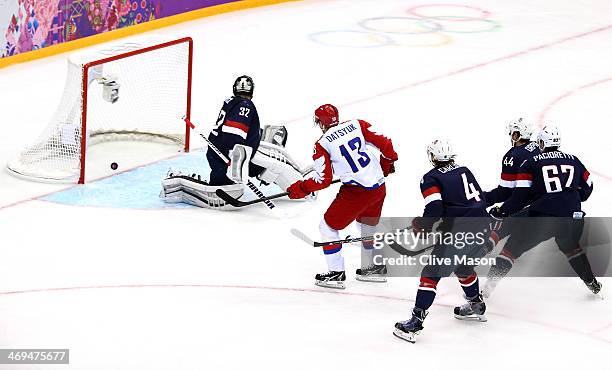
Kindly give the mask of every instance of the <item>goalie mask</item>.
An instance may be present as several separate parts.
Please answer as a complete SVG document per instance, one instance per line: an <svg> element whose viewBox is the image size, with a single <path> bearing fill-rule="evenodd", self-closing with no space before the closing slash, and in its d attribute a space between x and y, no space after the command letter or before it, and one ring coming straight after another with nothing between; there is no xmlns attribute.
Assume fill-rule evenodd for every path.
<svg viewBox="0 0 612 370"><path fill-rule="evenodd" d="M233 85L233 91L234 95L244 94L248 95L253 96L254 88L254 83L252 78L246 75L238 77L235 81Z"/></svg>

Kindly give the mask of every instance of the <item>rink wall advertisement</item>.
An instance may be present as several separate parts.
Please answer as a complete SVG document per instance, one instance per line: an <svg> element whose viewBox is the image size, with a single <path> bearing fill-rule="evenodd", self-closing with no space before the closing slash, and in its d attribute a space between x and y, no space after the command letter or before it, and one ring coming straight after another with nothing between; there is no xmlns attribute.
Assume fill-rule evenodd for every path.
<svg viewBox="0 0 612 370"><path fill-rule="evenodd" d="M247 0L0 0L0 59L25 53L111 31L143 24L149 22L211 7L234 4L237 6L228 10L245 8L283 1Z"/></svg>

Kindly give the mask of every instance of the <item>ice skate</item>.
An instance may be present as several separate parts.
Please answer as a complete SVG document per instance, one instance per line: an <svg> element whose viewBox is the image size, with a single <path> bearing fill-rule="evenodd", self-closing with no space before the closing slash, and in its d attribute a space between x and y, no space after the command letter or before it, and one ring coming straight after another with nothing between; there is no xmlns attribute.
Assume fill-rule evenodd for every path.
<svg viewBox="0 0 612 370"><path fill-rule="evenodd" d="M427 311L414 307L413 314L411 319L406 321L402 321L395 324L395 328L393 334L397 337L401 339L405 340L411 343L415 343L416 339L416 335L418 335L423 328L423 322L427 315Z"/></svg>
<svg viewBox="0 0 612 370"><path fill-rule="evenodd" d="M471 299L468 299L467 303L460 306L454 308L454 317L460 320L473 321L487 322L487 319L485 315L486 307L481 294Z"/></svg>
<svg viewBox="0 0 612 370"><path fill-rule="evenodd" d="M361 268L356 270L356 280L360 281L369 282L380 282L382 283L387 281L386 277L387 271L386 266L382 265L381 266L377 265L371 265L367 267Z"/></svg>
<svg viewBox="0 0 612 370"><path fill-rule="evenodd" d="M603 295L601 295L602 284L594 278L593 279L591 282L584 282L588 289L594 294L600 296L603 300Z"/></svg>
<svg viewBox="0 0 612 370"><path fill-rule="evenodd" d="M323 274L317 274L315 277L315 285L328 288L341 289L345 289L345 284L346 276L344 271L330 271Z"/></svg>

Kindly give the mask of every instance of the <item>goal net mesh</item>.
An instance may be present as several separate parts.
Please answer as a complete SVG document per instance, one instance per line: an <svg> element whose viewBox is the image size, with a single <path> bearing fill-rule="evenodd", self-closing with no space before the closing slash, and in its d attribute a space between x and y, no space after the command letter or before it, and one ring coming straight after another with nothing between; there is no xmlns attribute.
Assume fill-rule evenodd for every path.
<svg viewBox="0 0 612 370"><path fill-rule="evenodd" d="M146 41L122 43L72 55L68 61L68 70L63 95L56 111L45 130L33 144L23 150L16 158L8 164L8 168L16 174L36 179L75 182L84 182L84 169L87 147L105 141L132 140L157 141L177 144L186 147L186 125L183 119L189 115L189 95L191 54L190 39L177 40L169 43L162 43L147 39Z"/></svg>

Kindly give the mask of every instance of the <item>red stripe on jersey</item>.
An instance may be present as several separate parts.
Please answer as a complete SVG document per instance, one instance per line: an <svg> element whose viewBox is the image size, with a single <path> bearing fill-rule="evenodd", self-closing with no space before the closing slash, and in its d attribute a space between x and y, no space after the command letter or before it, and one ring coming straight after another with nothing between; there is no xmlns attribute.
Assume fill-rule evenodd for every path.
<svg viewBox="0 0 612 370"><path fill-rule="evenodd" d="M501 175L501 179L505 181L515 181L517 179L517 175L516 174L512 174L502 173Z"/></svg>
<svg viewBox="0 0 612 370"><path fill-rule="evenodd" d="M331 245L323 246L322 249L326 251L328 250L332 250L336 249L342 245L340 244L333 244Z"/></svg>
<svg viewBox="0 0 612 370"><path fill-rule="evenodd" d="M247 133L249 132L249 126L239 122L228 120L226 120L224 124L225 125L231 127L233 127L239 129L244 132Z"/></svg>
<svg viewBox="0 0 612 370"><path fill-rule="evenodd" d="M434 280L424 277L421 277L419 286L422 287L424 287L436 289L437 285L438 282Z"/></svg>
<svg viewBox="0 0 612 370"><path fill-rule="evenodd" d="M440 189L436 186L433 186L427 189L422 192L423 197L425 198L430 195L436 193L440 193Z"/></svg>
<svg viewBox="0 0 612 370"><path fill-rule="evenodd" d="M586 171L584 172L583 177L584 181L588 181L588 180L590 176L590 174L588 170L584 170Z"/></svg>
<svg viewBox="0 0 612 370"><path fill-rule="evenodd" d="M520 173L516 175L516 180L527 180L531 181L533 180L533 176L531 174L527 173Z"/></svg>
<svg viewBox="0 0 612 370"><path fill-rule="evenodd" d="M475 273L465 278L458 278L460 283L463 285L471 285L477 279L477 275Z"/></svg>
<svg viewBox="0 0 612 370"><path fill-rule="evenodd" d="M363 136L366 142L370 143L375 146L379 149L383 157L393 161L397 160L398 156L393 147L392 141L387 137L383 135L377 133L371 130L371 124L363 120L358 120Z"/></svg>

